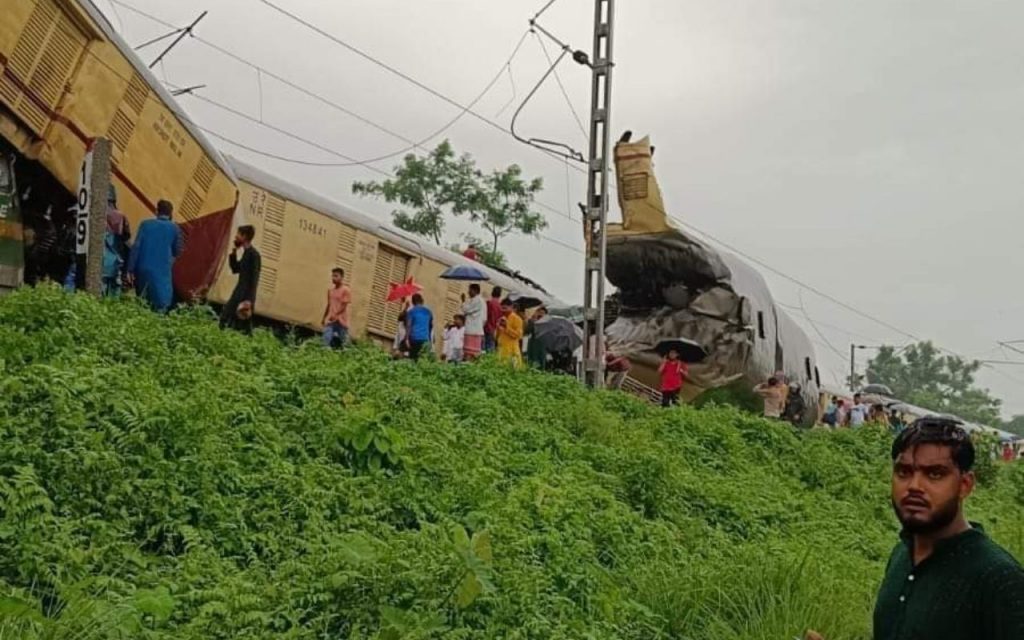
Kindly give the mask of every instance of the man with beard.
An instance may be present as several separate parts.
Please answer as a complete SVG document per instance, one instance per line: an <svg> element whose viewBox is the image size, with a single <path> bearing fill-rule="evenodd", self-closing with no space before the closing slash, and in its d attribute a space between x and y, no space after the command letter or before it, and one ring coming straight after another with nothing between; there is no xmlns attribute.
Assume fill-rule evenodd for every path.
<svg viewBox="0 0 1024 640"><path fill-rule="evenodd" d="M977 523L966 521L962 504L974 489L975 477L972 468L976 455L970 438L956 420L928 417L917 420L898 435L892 447L893 470L891 500L896 515L902 526L901 539L890 556L874 611L874 640L1021 640L1024 636L1024 569L1008 552L991 540ZM822 640L816 632L807 632L807 640Z"/></svg>

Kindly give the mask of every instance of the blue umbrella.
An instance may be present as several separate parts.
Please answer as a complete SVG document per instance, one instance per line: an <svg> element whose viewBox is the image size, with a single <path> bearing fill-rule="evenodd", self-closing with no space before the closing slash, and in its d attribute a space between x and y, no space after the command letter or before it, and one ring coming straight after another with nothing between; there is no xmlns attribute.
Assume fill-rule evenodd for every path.
<svg viewBox="0 0 1024 640"><path fill-rule="evenodd" d="M488 281L490 278L483 271L476 267L469 265L457 265L449 268L439 276L440 278L448 280L471 281Z"/></svg>

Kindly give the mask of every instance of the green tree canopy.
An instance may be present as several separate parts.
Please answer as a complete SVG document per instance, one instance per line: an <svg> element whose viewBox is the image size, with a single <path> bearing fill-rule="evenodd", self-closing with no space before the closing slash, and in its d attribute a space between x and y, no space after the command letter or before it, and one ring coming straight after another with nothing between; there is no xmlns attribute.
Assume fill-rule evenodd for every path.
<svg viewBox="0 0 1024 640"><path fill-rule="evenodd" d="M532 211L535 196L543 189L543 182L540 177L528 181L523 177L521 168L517 165L512 165L504 170L498 170L480 178L480 189L470 213L471 219L482 227L491 237L491 252L497 252L499 240L509 234L515 232L533 236L548 226L542 214Z"/></svg>
<svg viewBox="0 0 1024 640"><path fill-rule="evenodd" d="M900 350L890 346L883 346L867 365L867 378L870 383L887 385L900 400L939 412L953 414L970 421L993 426L1000 424L1000 412L1001 400L990 395L989 390L975 387L975 375L982 365L977 361L967 361L954 355L944 355L930 342L923 342Z"/></svg>
<svg viewBox="0 0 1024 640"><path fill-rule="evenodd" d="M544 185L540 178L525 179L521 167L514 164L486 175L477 169L474 159L468 154L457 156L450 142L446 140L425 156L407 155L395 170L395 177L381 182L357 182L352 185L353 193L364 196L382 198L389 203L399 203L403 208L392 211L393 223L403 230L432 239L441 245L447 216L467 216L489 234L489 250L481 253L490 259L501 258L496 264L504 264L504 259L498 251L498 240L512 233L535 234L548 226L544 216L531 210L536 195Z"/></svg>
<svg viewBox="0 0 1024 640"><path fill-rule="evenodd" d="M1024 415L1015 415L1010 420L1003 423L1001 428L1017 435L1024 437Z"/></svg>
<svg viewBox="0 0 1024 640"><path fill-rule="evenodd" d="M436 244L441 244L444 230L446 213L460 215L466 212L477 195L478 173L475 168L475 163L469 155L457 157L450 143L446 140L426 156L406 155L401 166L395 168L395 178L379 182L355 182L352 186L353 194L381 198L390 204L399 203L405 208L392 211L393 221L400 229L432 239Z"/></svg>

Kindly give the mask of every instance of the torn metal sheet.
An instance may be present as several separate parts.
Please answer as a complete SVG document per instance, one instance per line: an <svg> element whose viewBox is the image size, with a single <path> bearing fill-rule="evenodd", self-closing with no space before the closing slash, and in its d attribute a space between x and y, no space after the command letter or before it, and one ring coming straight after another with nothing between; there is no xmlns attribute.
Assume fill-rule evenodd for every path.
<svg viewBox="0 0 1024 640"><path fill-rule="evenodd" d="M623 223L607 226L607 275L611 283L618 288L621 302L618 318L606 329L610 351L629 357L634 366L631 376L657 389L659 357L652 351L660 341L681 336L698 342L709 353L706 361L691 366L683 397L690 400L704 391L744 381L752 387L777 371L783 371L788 381L799 384L808 408L818 406L818 377L812 343L794 321L774 304L770 290L760 273L736 257L712 247L678 228L665 210L661 192L653 172L651 142L646 137L636 142L620 141L615 148L615 165ZM806 421L811 423L817 416L808 414Z"/></svg>

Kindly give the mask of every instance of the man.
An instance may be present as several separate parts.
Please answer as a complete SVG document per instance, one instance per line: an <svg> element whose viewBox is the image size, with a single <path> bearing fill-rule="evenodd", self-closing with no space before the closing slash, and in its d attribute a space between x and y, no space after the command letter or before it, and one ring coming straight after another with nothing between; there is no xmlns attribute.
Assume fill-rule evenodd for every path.
<svg viewBox="0 0 1024 640"><path fill-rule="evenodd" d="M497 324L496 335L497 353L500 360L511 364L518 369L523 363L521 341L524 335L524 323L519 311L511 301L506 299L502 302L500 307L502 315Z"/></svg>
<svg viewBox="0 0 1024 640"><path fill-rule="evenodd" d="M414 361L418 360L424 348L429 346L433 332L433 318L432 313L424 304L424 300L421 294L417 293L412 296L413 307L406 312L406 338L409 348L409 357Z"/></svg>
<svg viewBox="0 0 1024 640"><path fill-rule="evenodd" d="M893 445L892 505L902 526L901 541L891 554L874 611L874 640L897 640L916 638L935 640L1020 640L1024 635L1024 569L1010 554L986 536L980 526L965 520L963 503L973 490L975 450L967 433L955 420L922 417L898 435Z"/></svg>
<svg viewBox="0 0 1024 640"><path fill-rule="evenodd" d="M172 268L175 260L183 251L183 241L181 230L172 220L173 207L171 203L162 199L157 205L156 218L143 221L139 227L138 236L130 252L128 264L128 273L138 295L146 298L151 307L157 312L164 313L169 309L173 301L173 291Z"/></svg>
<svg viewBox="0 0 1024 640"><path fill-rule="evenodd" d="M471 260L475 261L479 261L479 253L476 245L471 243L463 253L463 256Z"/></svg>
<svg viewBox="0 0 1024 640"><path fill-rule="evenodd" d="M838 418L839 404L839 400L835 396L831 396L822 416L822 423L832 428L835 428L839 422Z"/></svg>
<svg viewBox="0 0 1024 640"><path fill-rule="evenodd" d="M493 287L492 292L491 299L487 301L486 310L485 337L485 351L489 353L495 351L497 345L496 336L499 322L503 315L501 298L503 291L501 287Z"/></svg>
<svg viewBox="0 0 1024 640"><path fill-rule="evenodd" d="M677 350L671 348L663 358L658 370L660 378L661 406L667 408L679 404L679 396L688 372L688 368L686 364L679 360L679 354Z"/></svg>
<svg viewBox="0 0 1024 640"><path fill-rule="evenodd" d="M344 269L337 267L331 271L331 279L332 285L327 292L327 301L322 323L324 327L322 337L325 346L331 348L343 348L349 338L350 316L349 311L352 295L350 287L344 284Z"/></svg>
<svg viewBox="0 0 1024 640"><path fill-rule="evenodd" d="M795 426L801 426L806 410L806 403L802 395L802 390L800 385L795 382L791 382L788 387L788 391L783 415L786 420Z"/></svg>
<svg viewBox="0 0 1024 640"><path fill-rule="evenodd" d="M890 501L902 527L901 540L890 555L874 610L874 640L1020 640L1024 635L1024 569L1010 554L986 536L980 525L966 521L963 504L976 486L972 469L976 453L967 432L954 420L927 416L914 422L896 437L891 450L893 465ZM822 640L822 636L809 630L807 640Z"/></svg>
<svg viewBox="0 0 1024 640"><path fill-rule="evenodd" d="M547 350L543 342L536 338L536 329L538 325L544 324L548 312L546 307L540 305L534 312L532 316L527 323L525 333L528 338L526 349L526 360L528 365L537 369L544 370L547 364Z"/></svg>
<svg viewBox="0 0 1024 640"><path fill-rule="evenodd" d="M784 408L787 395L787 388L781 383L777 377L773 376L767 380L767 383L762 383L754 387L753 392L763 398L764 405L763 414L766 418L780 419Z"/></svg>
<svg viewBox="0 0 1024 640"><path fill-rule="evenodd" d="M125 267L129 258L131 233L127 218L117 208L116 188L110 184L108 195L101 280L103 297L119 297L121 293Z"/></svg>
<svg viewBox="0 0 1024 640"><path fill-rule="evenodd" d="M469 287L469 299L463 302L461 312L465 319L465 330L463 354L467 361L475 360L480 354L484 347L485 328L488 318L487 306L481 296L481 289L479 283L472 283Z"/></svg>
<svg viewBox="0 0 1024 640"><path fill-rule="evenodd" d="M870 408L867 404L862 401L862 397L860 393L855 393L853 400L853 405L849 412L849 423L850 427L858 427L863 425L867 419Z"/></svg>
<svg viewBox="0 0 1024 640"><path fill-rule="evenodd" d="M261 269L261 255L252 245L255 233L254 226L244 225L238 228L234 242L234 248L229 257L229 265L231 272L239 275L235 289L222 310L220 326L239 329L247 335L252 333L252 317L255 311L255 303ZM240 249L243 251L240 259L237 255Z"/></svg>

